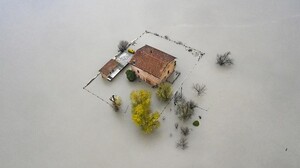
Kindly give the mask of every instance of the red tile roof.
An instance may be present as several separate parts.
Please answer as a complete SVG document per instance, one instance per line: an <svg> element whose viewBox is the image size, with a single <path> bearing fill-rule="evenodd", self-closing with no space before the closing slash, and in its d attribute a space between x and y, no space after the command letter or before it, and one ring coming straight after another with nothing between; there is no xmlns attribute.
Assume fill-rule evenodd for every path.
<svg viewBox="0 0 300 168"><path fill-rule="evenodd" d="M118 62L116 60L112 59L106 63L99 71L100 72L105 75L108 76L112 70L116 68L118 66Z"/></svg>
<svg viewBox="0 0 300 168"><path fill-rule="evenodd" d="M146 45L137 50L130 62L132 65L140 69L149 73L158 78L160 78L164 70L168 63L169 63L175 59L177 58L157 49L147 45Z"/></svg>

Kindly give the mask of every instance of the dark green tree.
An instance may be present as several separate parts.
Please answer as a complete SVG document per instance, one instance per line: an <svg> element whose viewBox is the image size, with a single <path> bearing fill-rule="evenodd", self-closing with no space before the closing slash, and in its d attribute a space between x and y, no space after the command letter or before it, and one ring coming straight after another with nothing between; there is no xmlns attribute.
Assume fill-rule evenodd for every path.
<svg viewBox="0 0 300 168"><path fill-rule="evenodd" d="M137 77L136 76L135 72L131 70L127 70L126 73L127 79L132 82L136 80Z"/></svg>

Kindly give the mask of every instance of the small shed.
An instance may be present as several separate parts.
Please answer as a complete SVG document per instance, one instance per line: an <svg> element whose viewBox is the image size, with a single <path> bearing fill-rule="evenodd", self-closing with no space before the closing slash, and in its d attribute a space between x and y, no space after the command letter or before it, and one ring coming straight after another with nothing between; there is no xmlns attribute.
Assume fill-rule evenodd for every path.
<svg viewBox="0 0 300 168"><path fill-rule="evenodd" d="M110 81L119 73L120 69L118 68L119 64L116 60L112 59L108 61L99 71L103 79L104 78L105 78Z"/></svg>

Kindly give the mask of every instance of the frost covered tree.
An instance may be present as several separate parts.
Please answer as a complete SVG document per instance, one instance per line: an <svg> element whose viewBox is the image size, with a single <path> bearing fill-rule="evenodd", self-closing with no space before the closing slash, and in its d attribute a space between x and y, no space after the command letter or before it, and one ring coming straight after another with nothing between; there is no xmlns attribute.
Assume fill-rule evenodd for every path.
<svg viewBox="0 0 300 168"><path fill-rule="evenodd" d="M217 64L219 64L221 66L228 65L232 65L233 63L233 59L228 56L232 53L229 51L223 54L217 54Z"/></svg>
<svg viewBox="0 0 300 168"><path fill-rule="evenodd" d="M143 132L147 133L147 134L152 132L161 125L160 124L159 120L160 114L157 112L152 113L150 108L151 102L151 94L149 91L143 90L137 90L139 91L135 91L131 92L130 96L132 107L132 119L135 124L141 128Z"/></svg>
<svg viewBox="0 0 300 168"><path fill-rule="evenodd" d="M159 99L163 101L167 101L171 99L172 98L173 92L172 87L170 83L164 82L165 83L161 83L158 87L156 93L156 94L158 98Z"/></svg>
<svg viewBox="0 0 300 168"><path fill-rule="evenodd" d="M118 50L119 52L123 52L128 48L129 44L129 42L125 40L123 40L119 42L118 46Z"/></svg>

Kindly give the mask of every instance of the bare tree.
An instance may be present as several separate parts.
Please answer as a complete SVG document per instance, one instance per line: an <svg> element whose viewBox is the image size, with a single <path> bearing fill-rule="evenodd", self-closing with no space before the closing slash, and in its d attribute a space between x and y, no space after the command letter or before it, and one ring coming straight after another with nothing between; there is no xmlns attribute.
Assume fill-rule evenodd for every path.
<svg viewBox="0 0 300 168"><path fill-rule="evenodd" d="M183 150L187 148L188 147L187 143L188 145L187 139L185 137L181 137L179 141L177 143L177 148L181 148Z"/></svg>
<svg viewBox="0 0 300 168"><path fill-rule="evenodd" d="M232 65L233 63L233 59L228 56L232 53L229 51L223 54L217 54L217 64L219 64L221 66L228 65Z"/></svg>
<svg viewBox="0 0 300 168"><path fill-rule="evenodd" d="M177 91L174 96L174 105L177 105L178 101L179 102L185 101L185 99L182 93Z"/></svg>
<svg viewBox="0 0 300 168"><path fill-rule="evenodd" d="M205 93L206 89L206 85L203 84L201 85L197 83L198 84L194 84L193 87L193 89L196 91L198 96L199 96Z"/></svg>
<svg viewBox="0 0 300 168"><path fill-rule="evenodd" d="M178 103L176 110L176 114L177 114L179 119L183 121L186 121L190 119L194 114L194 108L198 107L196 103L192 101L180 101L182 102Z"/></svg>
<svg viewBox="0 0 300 168"><path fill-rule="evenodd" d="M128 48L129 44L129 42L125 40L123 40L119 42L118 46L118 50L119 52L123 52Z"/></svg>
<svg viewBox="0 0 300 168"><path fill-rule="evenodd" d="M181 134L184 136L188 136L190 132L190 129L187 127L183 127L179 128L181 129Z"/></svg>
<svg viewBox="0 0 300 168"><path fill-rule="evenodd" d="M198 105L192 100L191 100L187 102L188 105L191 110L195 110L193 109L198 107Z"/></svg>

